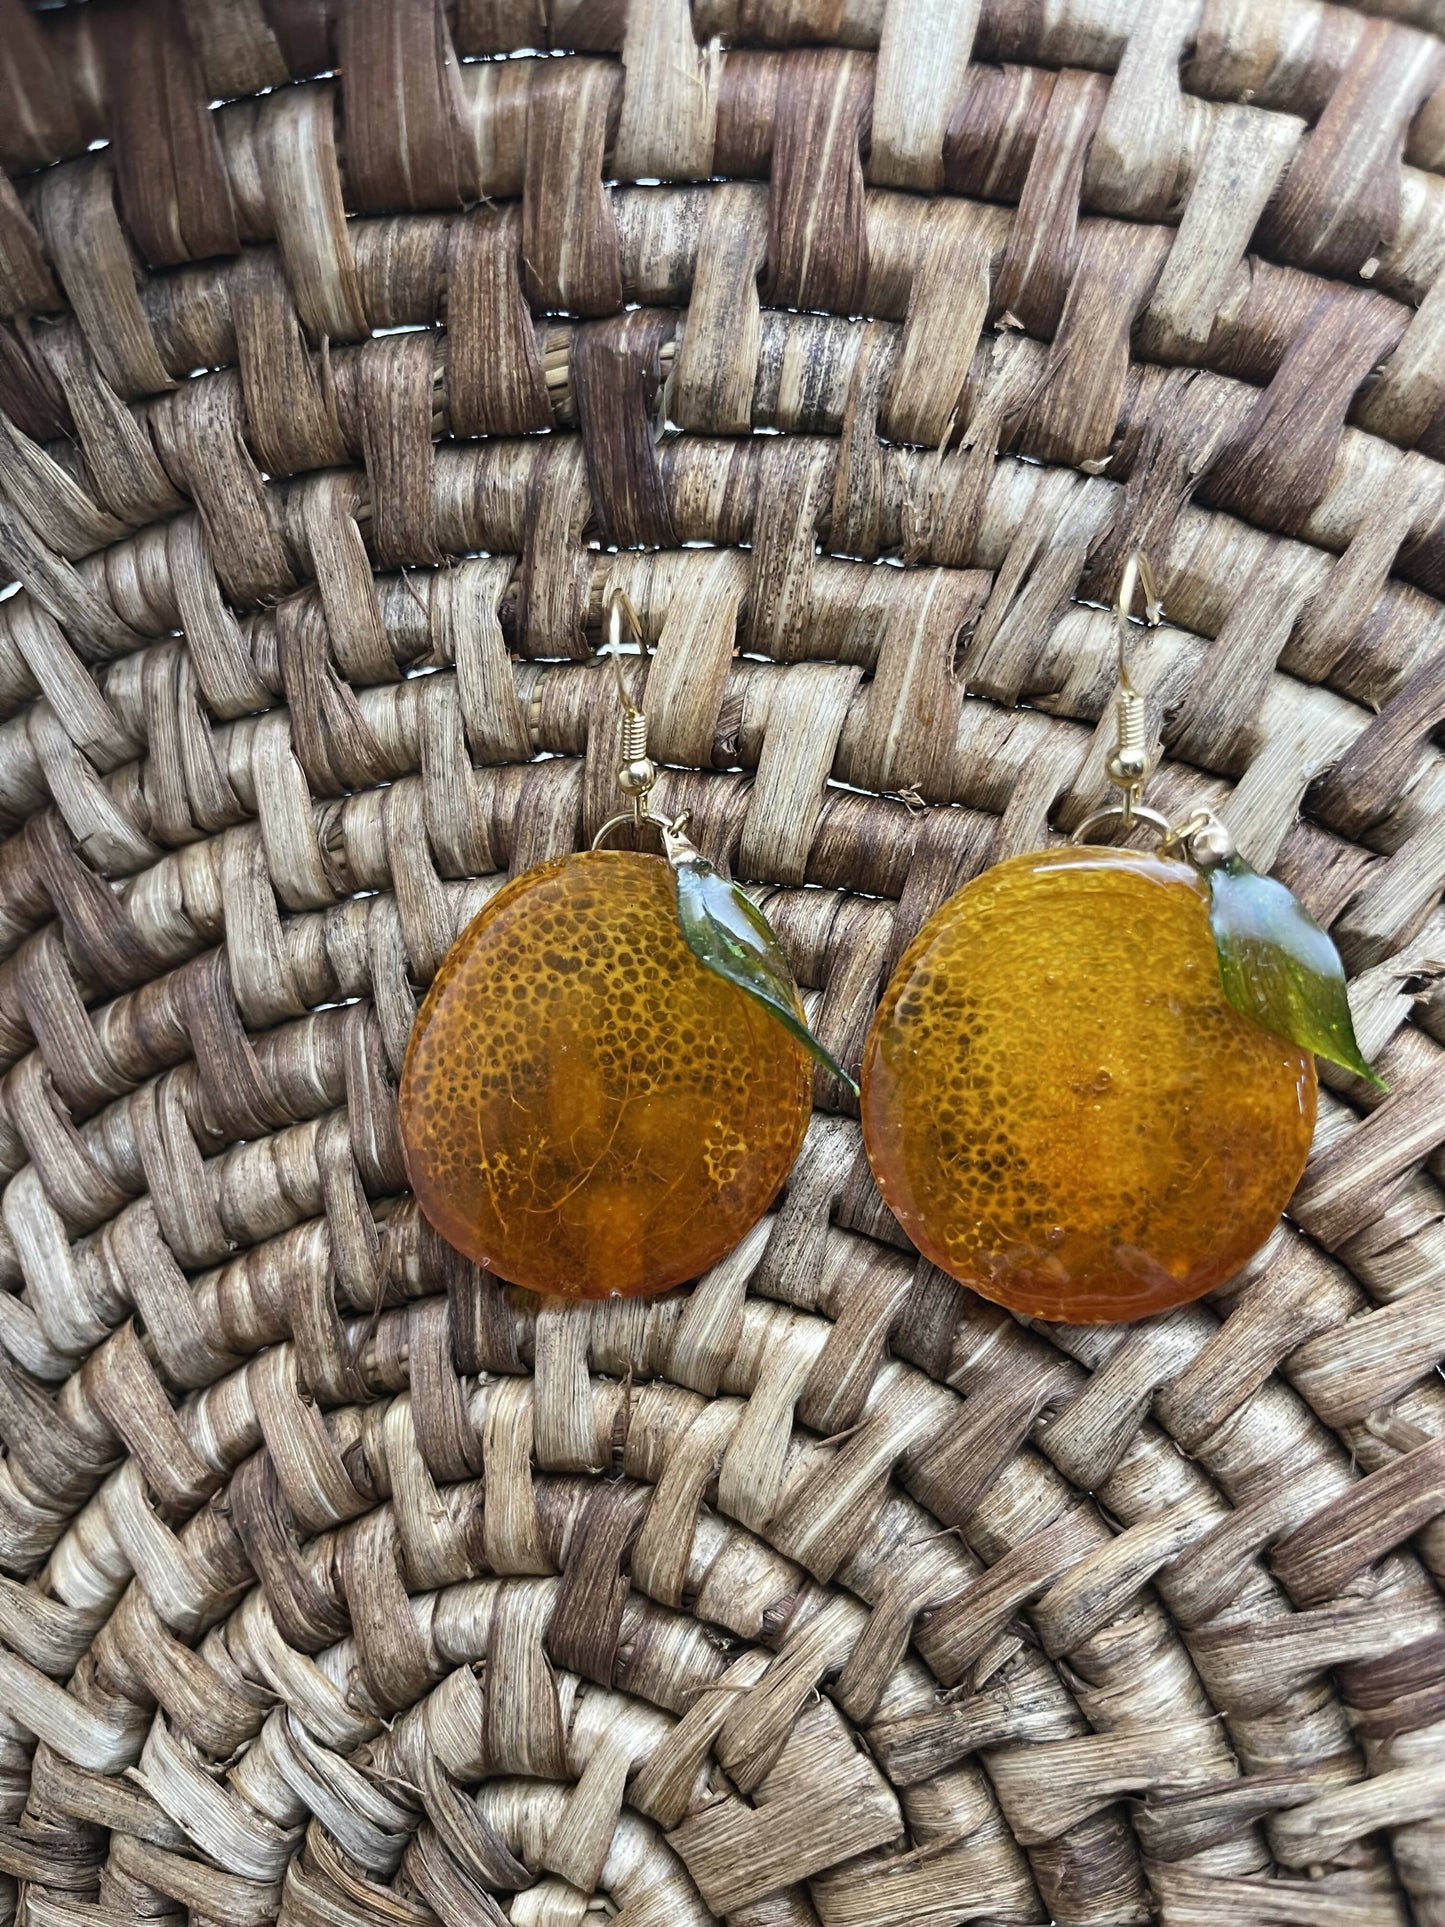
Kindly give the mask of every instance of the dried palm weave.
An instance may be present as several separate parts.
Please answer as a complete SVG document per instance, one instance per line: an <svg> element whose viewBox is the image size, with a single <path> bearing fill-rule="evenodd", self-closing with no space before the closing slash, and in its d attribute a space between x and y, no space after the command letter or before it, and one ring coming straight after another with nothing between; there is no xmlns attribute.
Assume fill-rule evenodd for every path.
<svg viewBox="0 0 1445 1927"><path fill-rule="evenodd" d="M790 0L189 0L28 12L3 0L0 50L0 564L22 587L0 606L0 1567L0 1870L28 1927L192 1920L217 1927L579 1927L901 1927L1004 1923L1442 1927L1445 1910L1445 918L1445 52L1440 0ZM394 1084L416 1002L452 937L506 874L579 844L614 803L616 693L590 662L607 589L626 587L655 645L645 688L666 807L766 899L825 1041L852 1062L889 966L928 911L985 864L1068 832L1102 796L1114 665L1106 601L1133 542L1153 556L1172 623L1138 660L1168 747L1160 806L1206 802L1334 928L1389 1098L1329 1073L1315 1153L1288 1220L1247 1274L1206 1302L1134 1329L1024 1328L914 1260L870 1187L851 1105L820 1074L813 1134L777 1211L698 1287L657 1302L558 1307L498 1288L441 1246L404 1190Z"/></svg>

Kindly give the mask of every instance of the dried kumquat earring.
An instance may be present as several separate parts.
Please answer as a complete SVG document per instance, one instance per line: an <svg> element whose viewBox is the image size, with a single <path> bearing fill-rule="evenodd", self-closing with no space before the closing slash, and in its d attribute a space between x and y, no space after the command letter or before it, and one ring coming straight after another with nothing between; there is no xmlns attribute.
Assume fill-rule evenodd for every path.
<svg viewBox="0 0 1445 1927"><path fill-rule="evenodd" d="M1315 1052L1378 1084L1353 1036L1342 965L1332 942L1285 886L1248 868L1219 820L1205 810L1177 829L1140 801L1153 765L1143 699L1129 678L1126 645L1136 580L1142 578L1150 627L1163 616L1147 559L1132 555L1114 609L1119 639L1118 742L1108 773L1122 798L1088 817L1070 845L1007 860L962 888L924 925L904 955L876 1013L863 1056L862 1119L867 1154L883 1197L923 1254L981 1295L1023 1314L1076 1323L1140 1317L1193 1299L1228 1279L1269 1237L1305 1166L1316 1115ZM1158 832L1152 852L1090 845L1088 835L1110 820Z"/></svg>
<svg viewBox="0 0 1445 1927"><path fill-rule="evenodd" d="M400 1081L402 1139L410 1181L424 1214L451 1244L507 1281L550 1294L578 1297L653 1294L698 1276L735 1244L773 1202L799 1150L812 1106L809 1051L845 1076L808 1031L787 961L761 911L702 857L685 835L686 820L656 816L647 802L658 772L647 754L646 720L627 697L619 660L623 619L643 643L635 610L617 595L608 607L608 639L624 713L618 780L630 806L601 826L590 850L539 865L506 884L469 925L445 957L417 1018ZM659 834L663 855L601 847L625 825Z"/></svg>

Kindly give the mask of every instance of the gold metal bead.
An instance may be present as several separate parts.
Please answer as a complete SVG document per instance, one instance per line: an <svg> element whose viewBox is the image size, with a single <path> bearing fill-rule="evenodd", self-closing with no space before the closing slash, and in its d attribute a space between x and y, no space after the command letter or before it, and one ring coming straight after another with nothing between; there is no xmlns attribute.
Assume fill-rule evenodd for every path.
<svg viewBox="0 0 1445 1927"><path fill-rule="evenodd" d="M624 793L630 795L641 795L646 793L656 781L656 767L650 758L643 757L634 759L622 765L618 772L618 785Z"/></svg>
<svg viewBox="0 0 1445 1927"><path fill-rule="evenodd" d="M1108 774L1114 783L1121 786L1130 786L1142 783L1149 773L1149 761L1146 751L1131 749L1121 749L1110 758L1108 765Z"/></svg>

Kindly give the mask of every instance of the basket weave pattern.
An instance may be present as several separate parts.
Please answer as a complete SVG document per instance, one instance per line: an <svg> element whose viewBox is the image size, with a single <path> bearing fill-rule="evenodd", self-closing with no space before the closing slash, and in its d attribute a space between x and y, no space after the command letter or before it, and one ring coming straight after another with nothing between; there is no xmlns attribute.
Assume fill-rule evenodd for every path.
<svg viewBox="0 0 1445 1927"><path fill-rule="evenodd" d="M3 0L0 36L0 567L22 583L0 618L0 1839L4 1889L31 1927L192 1919L219 1927L569 1927L614 1913L624 1927L945 1927L965 1922L1192 1927L1445 1927L1445 962L1445 297L1445 10L1438 0L1379 0L1372 14L1300 0L414 0L168 0L30 14ZM778 1209L696 1288L658 1302L557 1306L500 1288L443 1246L405 1193L394 1086L417 1000L454 936L508 874L580 845L615 805L616 693L590 663L608 590L629 592L655 649L644 680L662 806L763 896L826 1044L854 1064L880 984L923 917L983 866L1066 833L1103 799L1115 659L1106 602L1132 543L1154 559L1171 621L1137 661L1169 754L1151 801L1219 807L1255 866L1275 869L1332 928L1353 974L1356 1024L1392 1095L1328 1072L1314 1157L1285 1224L1247 1273L1208 1301L1133 1329L1025 1328L914 1259L870 1184L851 1101L820 1071L811 1136Z"/></svg>

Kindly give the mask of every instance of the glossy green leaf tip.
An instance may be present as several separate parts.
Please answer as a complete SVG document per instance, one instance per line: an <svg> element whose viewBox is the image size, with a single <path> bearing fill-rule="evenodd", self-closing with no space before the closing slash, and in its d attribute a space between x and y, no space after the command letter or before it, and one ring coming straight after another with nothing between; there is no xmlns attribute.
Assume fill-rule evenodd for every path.
<svg viewBox="0 0 1445 1927"><path fill-rule="evenodd" d="M694 858L676 864L679 924L688 947L705 967L761 1004L805 1049L857 1095L860 1088L804 1023L791 969L766 917L737 885L720 875L704 858Z"/></svg>
<svg viewBox="0 0 1445 1927"><path fill-rule="evenodd" d="M1388 1088L1363 1058L1353 1030L1344 967L1334 943L1284 883L1258 873L1237 856L1205 872L1211 893L1210 916L1225 994L1237 1010L1261 1026L1362 1077L1381 1090Z"/></svg>

